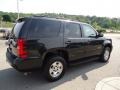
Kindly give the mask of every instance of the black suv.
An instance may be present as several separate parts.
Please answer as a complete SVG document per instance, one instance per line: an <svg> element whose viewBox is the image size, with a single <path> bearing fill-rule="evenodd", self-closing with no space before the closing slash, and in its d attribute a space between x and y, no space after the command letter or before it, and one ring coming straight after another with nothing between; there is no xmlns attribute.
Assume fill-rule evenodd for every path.
<svg viewBox="0 0 120 90"><path fill-rule="evenodd" d="M67 20L63 20L54 18L33 16L34 17L27 17L19 19L13 29L9 38L8 42L9 46L6 53L7 60L10 64L13 67L19 71L26 71L35 69L40 68L42 68L45 77L50 81L55 81L61 78L64 74L67 66L75 64L81 63L92 60L99 60L103 62L107 62L109 60L110 54L112 50L112 40L110 39L106 39L103 35L103 34L97 32L93 27L88 24L80 22L73 21Z"/></svg>

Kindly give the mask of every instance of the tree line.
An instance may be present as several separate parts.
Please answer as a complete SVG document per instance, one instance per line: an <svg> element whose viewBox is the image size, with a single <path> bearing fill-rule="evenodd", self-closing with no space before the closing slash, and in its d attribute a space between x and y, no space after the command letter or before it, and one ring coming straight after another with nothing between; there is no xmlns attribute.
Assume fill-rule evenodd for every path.
<svg viewBox="0 0 120 90"><path fill-rule="evenodd" d="M48 13L34 14L30 14L20 13L20 17L27 17L35 15L38 16L44 16L56 18L70 19L71 20L83 22L91 24L91 25L97 29L109 29L116 30L120 30L120 18L112 18L104 17L90 16L76 15L70 15L59 13L60 14L52 13ZM8 22L15 23L15 22L17 18L17 13L12 13L4 12L0 11L0 21L3 20L1 21Z"/></svg>

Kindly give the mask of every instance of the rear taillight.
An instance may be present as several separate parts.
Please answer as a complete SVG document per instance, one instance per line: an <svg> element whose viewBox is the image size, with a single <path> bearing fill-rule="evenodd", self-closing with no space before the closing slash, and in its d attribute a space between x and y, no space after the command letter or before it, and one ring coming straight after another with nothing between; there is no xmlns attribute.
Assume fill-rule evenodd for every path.
<svg viewBox="0 0 120 90"><path fill-rule="evenodd" d="M26 50L26 41L23 39L18 39L17 43L18 47L18 53L19 57L23 59L27 58L28 54Z"/></svg>

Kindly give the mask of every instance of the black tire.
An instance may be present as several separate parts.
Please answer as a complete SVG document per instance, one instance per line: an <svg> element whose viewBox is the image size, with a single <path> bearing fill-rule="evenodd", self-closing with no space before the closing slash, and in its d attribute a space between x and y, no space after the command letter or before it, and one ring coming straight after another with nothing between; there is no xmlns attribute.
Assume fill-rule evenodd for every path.
<svg viewBox="0 0 120 90"><path fill-rule="evenodd" d="M63 78L64 73L65 75L66 67L66 63L65 59L59 56L54 56L50 58L49 58L44 66L44 75L47 80L52 82L55 81L59 80L62 76ZM61 63L63 67L62 71L60 75L56 77L52 77L51 73L50 75L50 70L52 67L51 66L55 63L57 62ZM53 72L55 72L54 70ZM57 72L57 71L56 70L56 72Z"/></svg>
<svg viewBox="0 0 120 90"><path fill-rule="evenodd" d="M111 51L110 47L105 47L102 54L100 58L100 61L104 62L108 62L110 57ZM108 58L105 58L105 54L107 50L109 53Z"/></svg>

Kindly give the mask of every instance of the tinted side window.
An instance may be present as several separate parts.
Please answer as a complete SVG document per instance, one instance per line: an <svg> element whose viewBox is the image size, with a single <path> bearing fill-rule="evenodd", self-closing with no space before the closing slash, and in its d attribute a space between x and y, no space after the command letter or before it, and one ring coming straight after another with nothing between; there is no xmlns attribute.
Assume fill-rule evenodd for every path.
<svg viewBox="0 0 120 90"><path fill-rule="evenodd" d="M90 25L82 24L82 26L84 37L96 36L96 32L95 31Z"/></svg>
<svg viewBox="0 0 120 90"><path fill-rule="evenodd" d="M66 23L65 25L65 29L64 33L66 37L79 38L81 36L80 29L80 25L75 23Z"/></svg>
<svg viewBox="0 0 120 90"><path fill-rule="evenodd" d="M60 28L60 21L47 20L43 19L38 19L40 20L34 20L31 22L30 29L30 34L31 32L30 36L39 37L53 37L58 35Z"/></svg>

